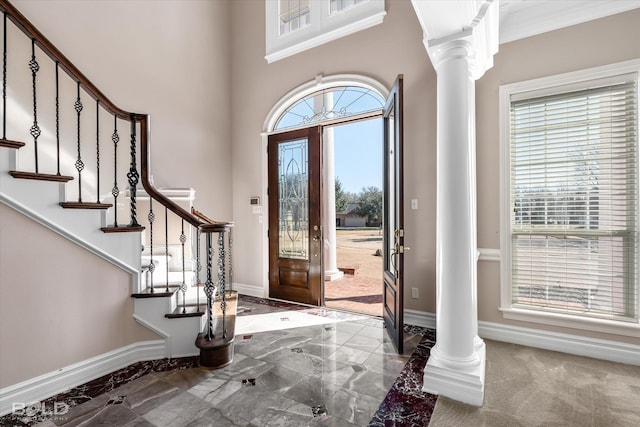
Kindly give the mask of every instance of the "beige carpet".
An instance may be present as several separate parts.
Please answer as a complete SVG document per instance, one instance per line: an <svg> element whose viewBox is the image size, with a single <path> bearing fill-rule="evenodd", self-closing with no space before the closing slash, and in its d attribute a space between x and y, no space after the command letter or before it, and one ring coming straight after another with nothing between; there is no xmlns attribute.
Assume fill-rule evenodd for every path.
<svg viewBox="0 0 640 427"><path fill-rule="evenodd" d="M501 427L532 426L621 427L640 427L640 367L615 363L494 341L485 340L487 347L486 379L484 405L480 408L465 405L444 397L438 398L429 427L463 427L474 426Z"/></svg>

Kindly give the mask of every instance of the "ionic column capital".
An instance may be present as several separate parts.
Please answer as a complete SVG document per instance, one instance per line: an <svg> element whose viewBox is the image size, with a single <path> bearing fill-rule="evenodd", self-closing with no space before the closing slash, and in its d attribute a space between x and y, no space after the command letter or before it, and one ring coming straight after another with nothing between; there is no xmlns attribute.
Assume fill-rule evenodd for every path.
<svg viewBox="0 0 640 427"><path fill-rule="evenodd" d="M466 25L445 33L436 31L430 32L425 29L425 37L423 41L434 67L437 72L441 65L449 60L464 59L468 62L471 79L477 80L489 69L493 66L493 57L498 51L498 28L499 20L497 3L492 0L485 0L474 18ZM427 34L433 35L427 39Z"/></svg>

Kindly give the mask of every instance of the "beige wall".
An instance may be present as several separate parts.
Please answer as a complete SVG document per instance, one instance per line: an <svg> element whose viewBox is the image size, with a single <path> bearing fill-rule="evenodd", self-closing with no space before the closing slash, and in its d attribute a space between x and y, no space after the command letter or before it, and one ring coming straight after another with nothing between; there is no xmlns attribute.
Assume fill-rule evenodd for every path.
<svg viewBox="0 0 640 427"><path fill-rule="evenodd" d="M237 0L232 2L232 104L234 215L236 221L234 267L235 281L261 288L267 267L263 262L261 239L265 236L257 216L250 213L249 197L262 194L262 162L265 155L260 134L270 109L290 90L313 79L320 73L327 75L346 73L362 74L376 79L390 88L399 72L404 74L405 90L404 108L405 138L405 199L406 243L412 250L406 254L406 288L417 287L420 291L420 299L406 299L406 308L433 312L435 291L435 123L436 119L435 74L422 43L422 31L409 1L387 1L387 14L383 24L268 65L265 59L265 45L264 2L250 0ZM419 199L419 211L409 210L409 199Z"/></svg>
<svg viewBox="0 0 640 427"><path fill-rule="evenodd" d="M0 203L0 388L38 376L139 341L161 339L157 335L135 322L133 315L134 302L131 296L131 275L8 207Z"/></svg>
<svg viewBox="0 0 640 427"><path fill-rule="evenodd" d="M640 58L640 10L636 10L501 45L499 53L494 57L494 66L476 83L477 137L478 227L478 247L500 249L499 134L499 86L506 84ZM478 267L478 308L480 320L555 331L634 343L638 344L638 337L624 337L563 328L543 327L537 324L505 320L498 310L500 299L500 263L481 260Z"/></svg>

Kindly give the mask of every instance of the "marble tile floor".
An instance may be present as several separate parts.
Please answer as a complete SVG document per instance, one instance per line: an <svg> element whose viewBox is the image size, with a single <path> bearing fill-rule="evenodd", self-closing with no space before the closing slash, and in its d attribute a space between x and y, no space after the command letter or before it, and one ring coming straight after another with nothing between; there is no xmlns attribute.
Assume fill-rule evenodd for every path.
<svg viewBox="0 0 640 427"><path fill-rule="evenodd" d="M80 426L108 425L113 426L293 426L427 426L437 397L421 392L422 372L435 338L434 330L409 326L405 328L405 355L397 355L380 318L356 315L320 308L312 308L275 301L242 297L239 304L239 316L248 316L281 313L271 317L272 328L262 326L259 331L252 332L252 327L237 321L245 330L236 336L234 361L221 370L209 370L198 367L196 358L190 358L138 363L63 395L55 396L50 402L67 402L70 408L57 414L24 413L22 417L13 415L0 418L1 425ZM305 317L304 326L298 327L295 323L301 316ZM317 316L318 323L310 322L307 316Z"/></svg>

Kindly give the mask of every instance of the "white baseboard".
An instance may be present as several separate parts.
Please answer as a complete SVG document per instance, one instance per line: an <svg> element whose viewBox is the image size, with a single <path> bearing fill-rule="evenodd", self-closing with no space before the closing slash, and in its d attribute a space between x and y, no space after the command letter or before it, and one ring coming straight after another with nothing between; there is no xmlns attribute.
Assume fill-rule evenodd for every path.
<svg viewBox="0 0 640 427"><path fill-rule="evenodd" d="M520 327L489 322L479 322L479 337L500 341L523 345L582 356L611 361L625 364L640 365L640 345L629 344L616 341L598 339L574 335Z"/></svg>
<svg viewBox="0 0 640 427"><path fill-rule="evenodd" d="M406 324L428 328L432 329L436 329L436 319L435 314L421 311L408 309L404 309L404 323Z"/></svg>
<svg viewBox="0 0 640 427"><path fill-rule="evenodd" d="M12 412L14 403L18 405L27 405L39 402L52 396L110 373L140 361L161 359L165 358L165 340L153 340L132 344L77 363L7 387L0 389L0 417Z"/></svg>
<svg viewBox="0 0 640 427"><path fill-rule="evenodd" d="M238 293L255 297L260 298L264 298L268 297L268 295L263 288L245 284L236 282L233 282L233 290L237 291Z"/></svg>
<svg viewBox="0 0 640 427"><path fill-rule="evenodd" d="M483 248L478 248L478 252L479 256L478 261L486 261L501 262L501 249Z"/></svg>
<svg viewBox="0 0 640 427"><path fill-rule="evenodd" d="M616 341L592 338L569 334L553 332L538 329L528 328L483 321L478 321L478 335L483 338L538 348L621 363L635 365L640 365L640 345L629 344ZM436 329L436 319L433 313L404 309L404 315L405 323L413 325Z"/></svg>

